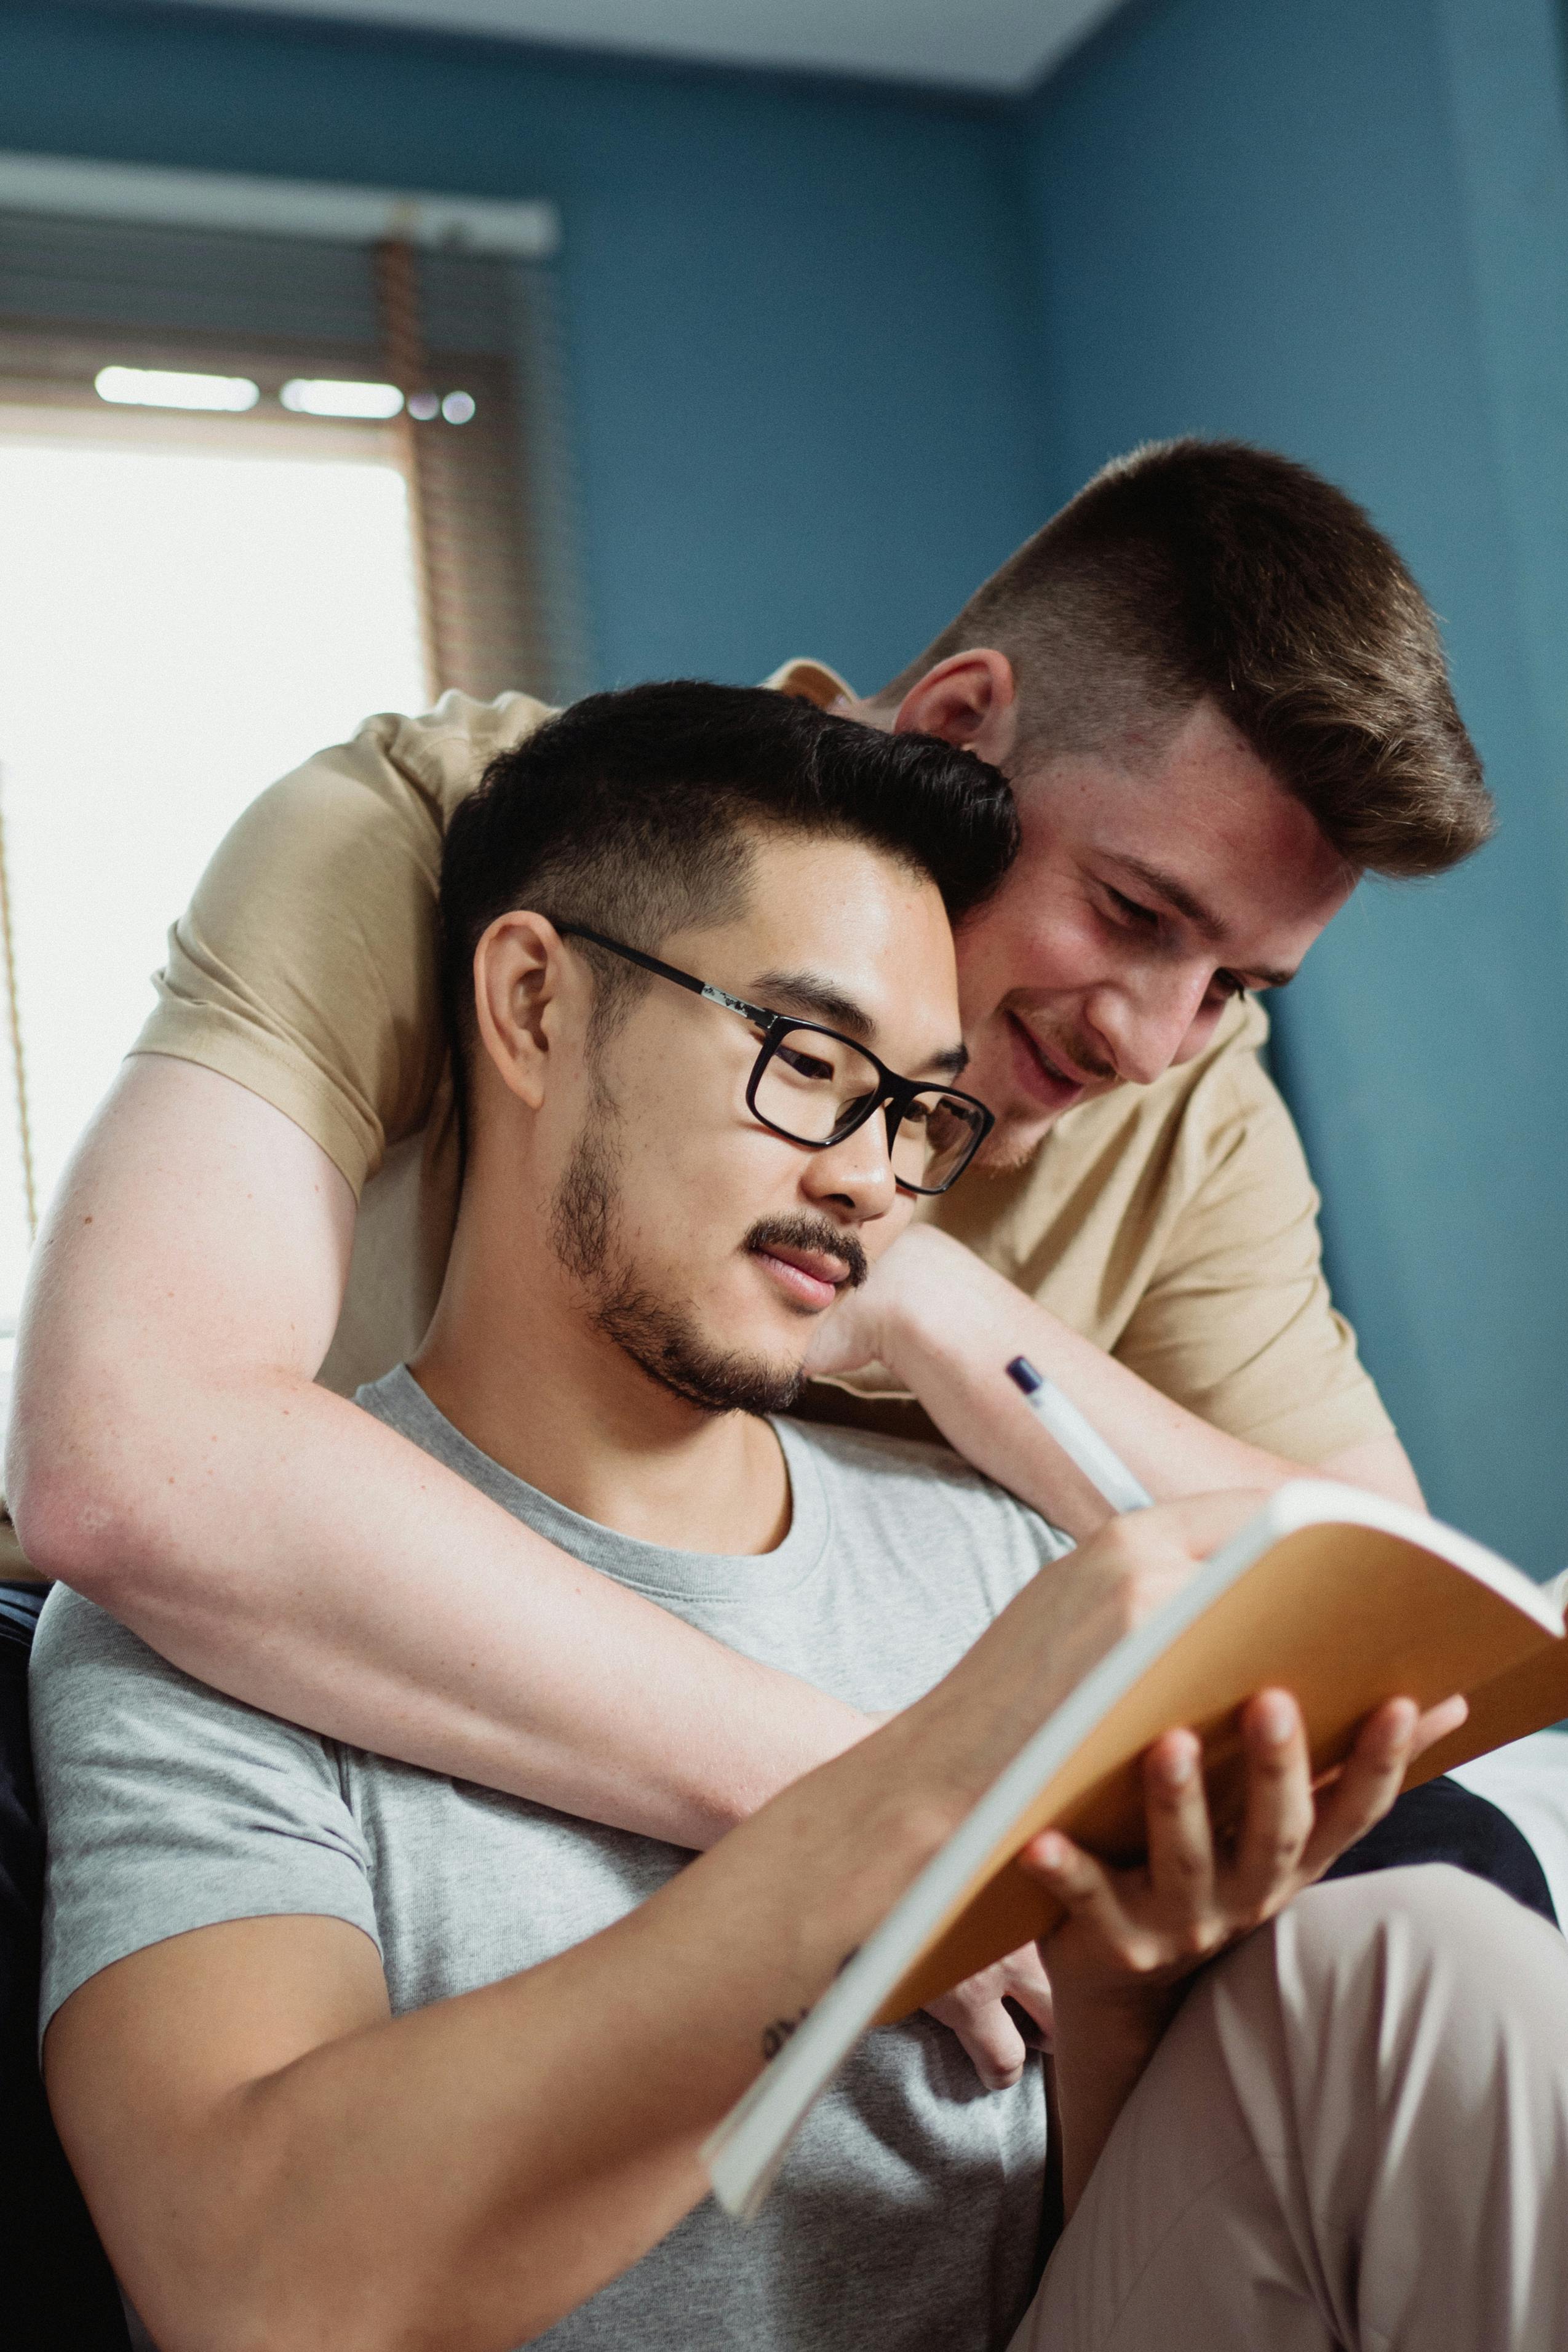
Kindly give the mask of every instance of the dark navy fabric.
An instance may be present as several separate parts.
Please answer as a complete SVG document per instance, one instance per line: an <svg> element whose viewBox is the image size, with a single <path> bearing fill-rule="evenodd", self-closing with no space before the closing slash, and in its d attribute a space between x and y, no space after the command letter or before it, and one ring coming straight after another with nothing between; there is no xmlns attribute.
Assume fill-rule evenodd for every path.
<svg viewBox="0 0 1568 2352"><path fill-rule="evenodd" d="M1335 1879L1416 1864L1448 1863L1487 1880L1555 1925L1559 1924L1547 1882L1536 1854L1518 1826L1498 1807L1444 1775L1403 1794L1383 1821L1325 1874Z"/></svg>
<svg viewBox="0 0 1568 2352"><path fill-rule="evenodd" d="M115 2283L51 2124L37 2064L37 2039L43 1852L27 1732L26 1670L34 1629L43 1596L39 1588L0 1584L0 2336L9 2352L129 2352L130 2341Z"/></svg>

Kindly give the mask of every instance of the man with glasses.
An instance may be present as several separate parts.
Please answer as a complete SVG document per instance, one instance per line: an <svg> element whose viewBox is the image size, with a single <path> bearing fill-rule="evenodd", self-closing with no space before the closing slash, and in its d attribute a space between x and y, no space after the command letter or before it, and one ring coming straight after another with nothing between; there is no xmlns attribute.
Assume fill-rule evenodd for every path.
<svg viewBox="0 0 1568 2352"><path fill-rule="evenodd" d="M761 693L677 685L595 698L499 761L452 824L442 878L444 973L465 1133L464 1188L442 1300L418 1355L360 1393L363 1411L629 1593L643 1624L670 1610L749 1655L877 1714L911 1707L1019 1595L1010 1640L963 1673L882 1764L821 1787L678 1895L679 1850L324 1739L191 1681L77 1594L52 1596L37 1640L34 1704L50 1847L44 2063L62 2134L121 2279L158 2343L505 2347L542 2333L560 2348L999 2348L1030 2300L1045 2226L1045 2104L1038 2059L987 2099L952 2041L923 2018L871 2036L810 2120L762 2221L742 2232L697 2197L695 2137L723 2089L746 2078L736 2027L752 2004L751 2069L794 2013L825 1981L823 1933L861 1935L941 1824L1099 1654L1246 1510L1233 1496L1078 1558L1040 1517L936 1451L777 1419L799 1394L807 1341L841 1291L858 1287L922 1195L941 1195L984 1140L989 1116L965 1090L950 928L997 887L1017 845L1011 795L995 772L933 740L876 733ZM1386 1808L1413 1749L1458 1717L1396 1701L1375 1717L1315 1819L1297 1716L1277 1692L1247 1710L1249 1812L1233 1856L1215 1862L1187 1733L1151 1750L1158 1884L1145 1891L1067 1852L1036 1864L1082 1917L1056 1966L1071 2204L1169 2021L1168 1979L1288 1901ZM1516 2054L1500 2098L1522 2148L1563 2103ZM663 2012L671 1964L709 1984L710 2015ZM1550 1930L1520 1914L1526 1973L1553 1982ZM1331 1897L1363 1925L1385 1900L1370 1882ZM1481 1948L1513 1906L1479 1889ZM1315 2013L1334 2080L1355 2053Z"/></svg>

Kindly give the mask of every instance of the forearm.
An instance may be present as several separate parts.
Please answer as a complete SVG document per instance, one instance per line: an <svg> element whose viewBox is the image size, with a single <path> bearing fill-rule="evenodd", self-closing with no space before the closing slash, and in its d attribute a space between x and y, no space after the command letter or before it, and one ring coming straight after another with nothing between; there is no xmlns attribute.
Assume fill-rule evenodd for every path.
<svg viewBox="0 0 1568 2352"><path fill-rule="evenodd" d="M791 1780L863 1735L865 1718L793 1677L759 1666L553 1547L463 1480L352 1404L299 1378L241 1375L190 1393L166 1383L158 1429L138 1432L139 1461L125 1465L121 1494L178 1496L178 1515L120 1519L122 1541L111 1564L68 1575L173 1663L214 1686L334 1738L681 1844L704 1847Z"/></svg>
<svg viewBox="0 0 1568 2352"><path fill-rule="evenodd" d="M1230 1436L1174 1402L946 1236L919 1234L919 1266L884 1311L885 1360L900 1382L913 1392L956 1452L1080 1539L1103 1524L1109 1514L1103 1499L1030 1412L1004 1375L1008 1361L1022 1353L1056 1382L1110 1443L1156 1502L1205 1492L1267 1490L1301 1474L1301 1466Z"/></svg>
<svg viewBox="0 0 1568 2352"><path fill-rule="evenodd" d="M1119 2116L1145 2072L1186 1988L1179 1986L1154 1999L1082 2008L1058 1990L1055 2004L1054 2057L1064 2216L1071 2220Z"/></svg>

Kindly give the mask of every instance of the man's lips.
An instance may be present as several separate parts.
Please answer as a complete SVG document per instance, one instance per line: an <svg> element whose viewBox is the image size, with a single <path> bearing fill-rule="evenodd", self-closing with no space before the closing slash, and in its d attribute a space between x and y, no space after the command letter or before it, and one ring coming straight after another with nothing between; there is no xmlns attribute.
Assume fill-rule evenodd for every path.
<svg viewBox="0 0 1568 2352"><path fill-rule="evenodd" d="M1014 1066L1027 1091L1042 1105L1054 1110L1064 1109L1080 1100L1095 1080L1053 1055L1048 1055L1021 1020L1010 1012L1007 1016L1013 1049Z"/></svg>
<svg viewBox="0 0 1568 2352"><path fill-rule="evenodd" d="M850 1267L844 1261L826 1253L806 1250L777 1242L756 1246L753 1253L789 1297L796 1302L817 1309L830 1306L850 1276Z"/></svg>

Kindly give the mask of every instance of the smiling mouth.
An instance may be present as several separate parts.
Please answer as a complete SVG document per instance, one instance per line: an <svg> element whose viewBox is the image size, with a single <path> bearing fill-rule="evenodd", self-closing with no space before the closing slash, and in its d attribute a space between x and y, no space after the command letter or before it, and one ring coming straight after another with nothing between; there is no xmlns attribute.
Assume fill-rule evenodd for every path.
<svg viewBox="0 0 1568 2352"><path fill-rule="evenodd" d="M1055 1108L1068 1108L1084 1095L1093 1080L1052 1060L1018 1015L1009 1013L1007 1019L1022 1058L1025 1077L1031 1092Z"/></svg>

